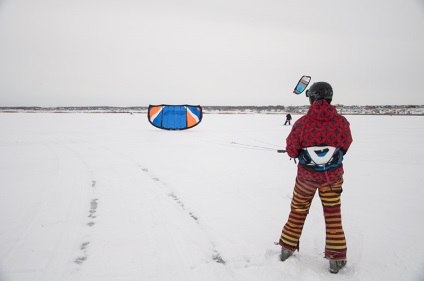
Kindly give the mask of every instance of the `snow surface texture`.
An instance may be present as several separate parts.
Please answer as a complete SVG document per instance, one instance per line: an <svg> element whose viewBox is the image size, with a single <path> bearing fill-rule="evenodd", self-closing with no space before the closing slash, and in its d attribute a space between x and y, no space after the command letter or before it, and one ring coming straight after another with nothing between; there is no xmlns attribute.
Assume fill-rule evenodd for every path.
<svg viewBox="0 0 424 281"><path fill-rule="evenodd" d="M283 126L286 117L277 115L221 115L217 114L205 115L203 122L195 128L187 131L163 131L150 126L145 115L115 114L7 114L0 114L0 281L36 280L49 281L85 280L89 281L148 280L199 281L256 280L424 280L424 228L421 217L424 213L422 173L424 154L422 147L424 128L424 117L349 116L354 141L345 159L345 181L342 202L343 221L348 243L348 265L336 275L328 273L328 261L323 258L325 231L321 205L317 195L314 200L301 239L300 250L284 263L279 261L280 247L274 245L288 216L297 167L286 155L276 153L277 148L283 148L291 126Z"/></svg>

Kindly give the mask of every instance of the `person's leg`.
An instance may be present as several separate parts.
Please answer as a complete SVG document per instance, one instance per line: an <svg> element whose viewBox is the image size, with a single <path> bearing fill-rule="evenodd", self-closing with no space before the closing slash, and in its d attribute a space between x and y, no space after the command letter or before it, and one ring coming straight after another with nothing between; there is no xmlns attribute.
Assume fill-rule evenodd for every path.
<svg viewBox="0 0 424 281"><path fill-rule="evenodd" d="M341 202L340 197L342 190L343 179L339 181L334 183L332 183L330 187L328 184L323 185L319 190L319 194L322 204L324 213L326 228L326 237L325 258L332 260L346 260L346 255L347 249L345 236L342 225L341 210Z"/></svg>
<svg viewBox="0 0 424 281"><path fill-rule="evenodd" d="M302 181L296 178L296 183L294 188L293 197L291 203L291 211L287 223L284 225L280 239L279 244L282 247L293 252L299 247L299 241L306 218L313 198L315 194L316 190L320 185L310 182Z"/></svg>

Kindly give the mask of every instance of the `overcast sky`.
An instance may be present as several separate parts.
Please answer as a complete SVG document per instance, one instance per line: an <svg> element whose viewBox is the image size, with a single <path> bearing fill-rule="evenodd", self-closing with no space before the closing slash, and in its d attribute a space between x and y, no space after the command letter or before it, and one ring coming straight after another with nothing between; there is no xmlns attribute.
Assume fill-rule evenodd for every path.
<svg viewBox="0 0 424 281"><path fill-rule="evenodd" d="M250 105L302 105L308 102L306 97L292 94L293 87L302 75L312 75L312 82L327 81L334 87L333 103L350 105L383 104L424 104L424 87L422 83L424 72L424 0L162 0L0 0L0 106L83 106L98 105L121 106L145 106L151 104Z"/></svg>

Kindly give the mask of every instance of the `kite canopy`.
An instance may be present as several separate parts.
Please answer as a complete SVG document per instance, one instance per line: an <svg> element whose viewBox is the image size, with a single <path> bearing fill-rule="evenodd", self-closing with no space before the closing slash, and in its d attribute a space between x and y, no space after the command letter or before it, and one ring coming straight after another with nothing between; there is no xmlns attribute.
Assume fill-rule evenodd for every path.
<svg viewBox="0 0 424 281"><path fill-rule="evenodd" d="M293 92L293 93L298 95L302 93L307 87L311 79L311 77L309 76L304 76L306 75L302 76L295 88Z"/></svg>
<svg viewBox="0 0 424 281"><path fill-rule="evenodd" d="M148 118L150 123L154 126L161 129L170 130L182 130L191 128L197 125L201 122L203 113L201 106L185 105L149 105L148 114Z"/></svg>

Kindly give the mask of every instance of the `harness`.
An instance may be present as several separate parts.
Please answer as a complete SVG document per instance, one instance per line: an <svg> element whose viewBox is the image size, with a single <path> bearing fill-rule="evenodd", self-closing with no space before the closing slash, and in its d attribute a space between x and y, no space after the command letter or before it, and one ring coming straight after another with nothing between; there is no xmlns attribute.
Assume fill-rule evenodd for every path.
<svg viewBox="0 0 424 281"><path fill-rule="evenodd" d="M315 146L311 147L303 148L299 153L298 159L301 165L306 169L311 171L315 171L324 172L328 170L337 168L337 167L341 166L343 159L343 152L340 148L336 148L331 146Z"/></svg>

